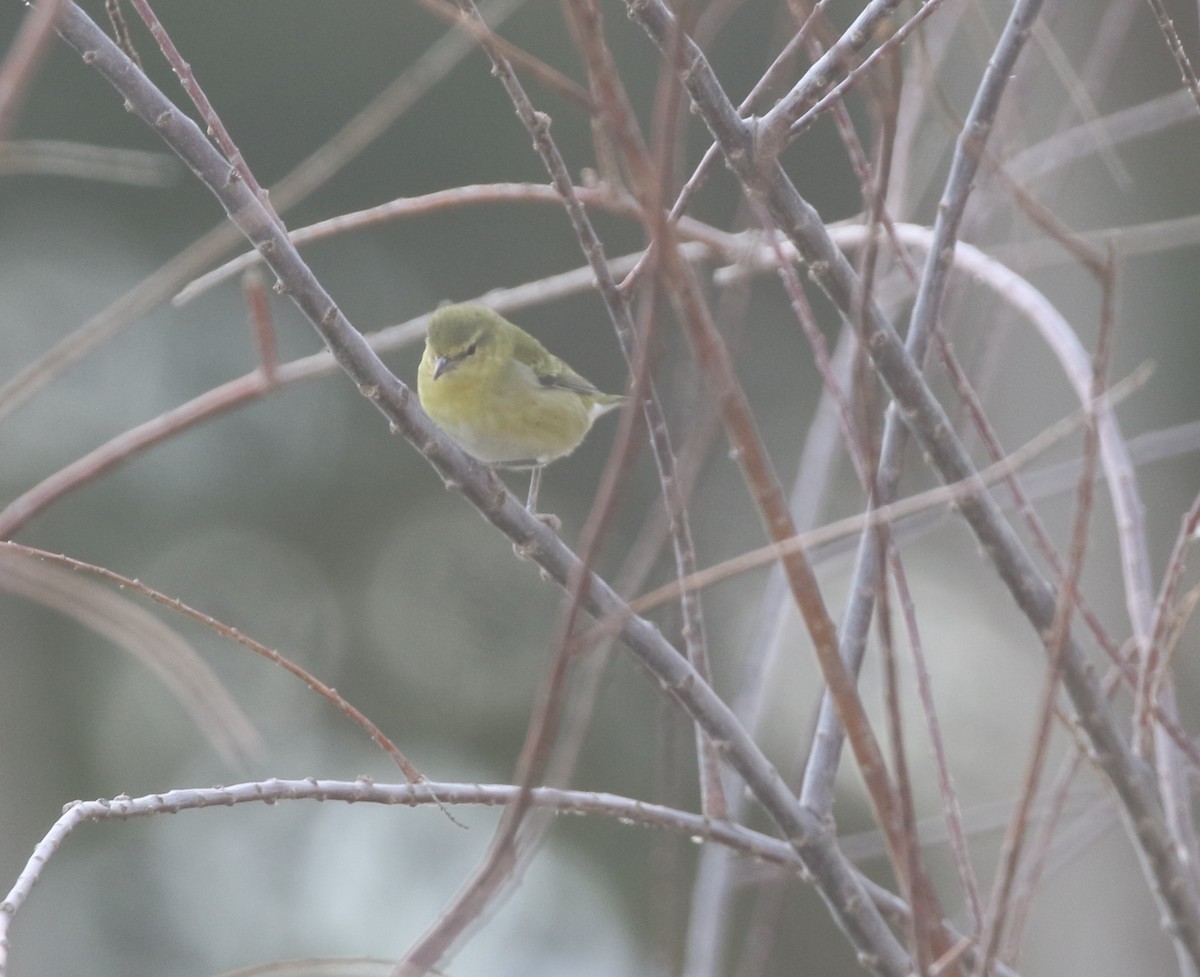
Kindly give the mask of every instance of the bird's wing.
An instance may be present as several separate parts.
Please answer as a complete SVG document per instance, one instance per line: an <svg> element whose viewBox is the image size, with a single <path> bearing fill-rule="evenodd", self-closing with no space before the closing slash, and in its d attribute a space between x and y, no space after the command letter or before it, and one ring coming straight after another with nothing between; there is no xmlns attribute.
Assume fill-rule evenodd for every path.
<svg viewBox="0 0 1200 977"><path fill-rule="evenodd" d="M534 337L524 333L515 337L513 353L515 359L529 367L534 373L538 383L545 388L566 390L585 396L602 396L601 391L593 384L570 368L566 363L552 354Z"/></svg>
<svg viewBox="0 0 1200 977"><path fill-rule="evenodd" d="M544 387L571 391L580 395L593 397L602 396L602 392L587 380L559 362L557 371L542 373L535 371L539 381Z"/></svg>

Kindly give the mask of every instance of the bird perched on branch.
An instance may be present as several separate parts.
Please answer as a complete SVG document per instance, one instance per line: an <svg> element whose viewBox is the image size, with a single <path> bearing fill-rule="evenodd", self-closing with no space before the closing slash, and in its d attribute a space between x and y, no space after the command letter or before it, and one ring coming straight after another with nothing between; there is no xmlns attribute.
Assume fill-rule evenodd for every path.
<svg viewBox="0 0 1200 977"><path fill-rule="evenodd" d="M625 401L623 395L605 394L525 331L484 306L463 304L444 306L433 313L418 374L418 397L427 414L456 444L479 461L497 467L533 470L527 507L534 512L541 471L546 464L570 454L583 440L595 419Z"/></svg>

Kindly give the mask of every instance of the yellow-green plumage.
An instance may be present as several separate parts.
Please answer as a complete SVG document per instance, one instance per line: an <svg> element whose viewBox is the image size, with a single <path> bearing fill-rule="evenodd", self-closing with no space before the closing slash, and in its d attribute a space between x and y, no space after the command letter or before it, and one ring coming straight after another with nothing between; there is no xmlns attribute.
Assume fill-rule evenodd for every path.
<svg viewBox="0 0 1200 977"><path fill-rule="evenodd" d="M595 418L623 401L620 395L604 394L526 332L485 307L474 305L453 305L438 309L431 318L424 355L418 373L418 393L423 408L445 433L463 449L482 462L503 467L539 467L570 453L581 443Z"/></svg>

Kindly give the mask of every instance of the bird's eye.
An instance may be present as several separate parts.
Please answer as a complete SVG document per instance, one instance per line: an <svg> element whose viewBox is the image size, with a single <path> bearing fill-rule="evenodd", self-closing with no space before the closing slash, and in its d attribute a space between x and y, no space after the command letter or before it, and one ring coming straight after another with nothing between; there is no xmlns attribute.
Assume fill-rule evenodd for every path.
<svg viewBox="0 0 1200 977"><path fill-rule="evenodd" d="M474 355L477 350L477 344L473 342L465 349L464 353L464 357L468 357Z"/></svg>

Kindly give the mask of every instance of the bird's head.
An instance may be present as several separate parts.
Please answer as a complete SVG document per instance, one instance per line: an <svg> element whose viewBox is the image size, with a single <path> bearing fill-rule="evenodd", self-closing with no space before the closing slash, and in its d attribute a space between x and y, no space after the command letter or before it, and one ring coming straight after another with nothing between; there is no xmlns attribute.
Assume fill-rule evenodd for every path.
<svg viewBox="0 0 1200 977"><path fill-rule="evenodd" d="M437 379L465 364L482 367L491 362L498 362L502 359L503 321L498 314L482 306L470 305L453 305L440 308L433 315L428 329L427 346L433 361L433 378Z"/></svg>

